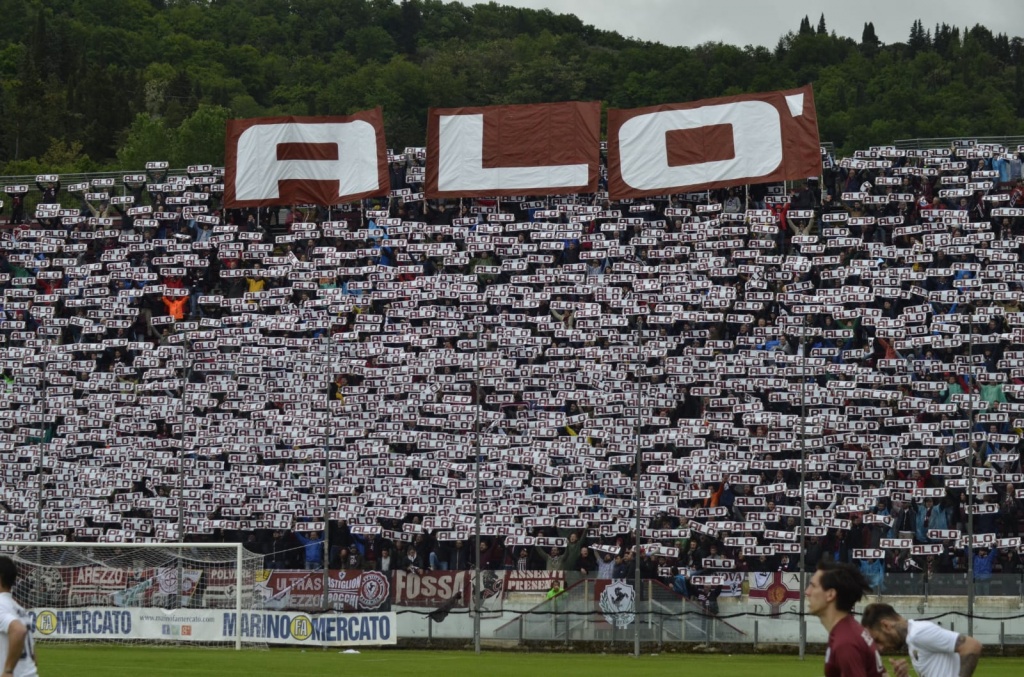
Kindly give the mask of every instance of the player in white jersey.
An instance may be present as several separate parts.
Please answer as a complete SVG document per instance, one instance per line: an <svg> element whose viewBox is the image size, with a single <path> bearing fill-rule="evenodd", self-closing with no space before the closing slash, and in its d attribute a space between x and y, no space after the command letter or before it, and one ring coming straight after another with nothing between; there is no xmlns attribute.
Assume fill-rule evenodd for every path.
<svg viewBox="0 0 1024 677"><path fill-rule="evenodd" d="M32 616L14 600L11 592L17 579L17 567L9 557L0 556L0 663L3 667L2 677L38 677L32 633L33 625Z"/></svg>
<svg viewBox="0 0 1024 677"><path fill-rule="evenodd" d="M889 604L876 603L867 606L863 613L862 624L883 650L907 650L915 671L921 677L970 677L975 670L982 651L982 644L974 638L945 629L932 622L902 618ZM895 677L908 677L907 662L902 659L892 660Z"/></svg>

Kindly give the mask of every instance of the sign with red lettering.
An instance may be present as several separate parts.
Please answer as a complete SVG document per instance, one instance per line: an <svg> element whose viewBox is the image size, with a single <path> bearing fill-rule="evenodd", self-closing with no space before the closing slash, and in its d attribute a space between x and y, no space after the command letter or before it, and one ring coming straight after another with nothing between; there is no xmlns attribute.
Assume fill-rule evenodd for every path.
<svg viewBox="0 0 1024 677"><path fill-rule="evenodd" d="M390 189L382 112L378 108L342 117L275 117L232 120L227 123L224 186L224 206L230 208L294 204L333 205L366 197L386 195Z"/></svg>
<svg viewBox="0 0 1024 677"><path fill-rule="evenodd" d="M425 194L426 198L537 194L559 194L596 191L599 173L600 102L565 102L546 104L440 109L429 110Z"/></svg>
<svg viewBox="0 0 1024 677"><path fill-rule="evenodd" d="M42 590L43 600L65 600L70 607L87 605L130 606L161 605L179 599L188 603L194 595L201 594L203 598L200 603L208 607L232 607L235 602L235 578L233 569L201 569L168 567L127 569L96 566L82 566L61 569L57 571L41 568L25 571L26 580L33 580L37 590Z"/></svg>
<svg viewBox="0 0 1024 677"><path fill-rule="evenodd" d="M669 104L629 110L613 109L608 111L609 169L609 194L612 199L630 198L818 176L821 172L821 159L816 114L811 85L799 89L717 98L682 104Z"/></svg>
<svg viewBox="0 0 1024 677"><path fill-rule="evenodd" d="M323 593L324 571L296 570L267 570L257 577L256 592L263 600L264 608L279 610L298 610L309 611L322 609L324 601ZM377 609L386 602L390 594L390 582L387 575L376 571L344 570L329 570L327 574L328 592L327 605L333 610L356 611L368 611Z"/></svg>

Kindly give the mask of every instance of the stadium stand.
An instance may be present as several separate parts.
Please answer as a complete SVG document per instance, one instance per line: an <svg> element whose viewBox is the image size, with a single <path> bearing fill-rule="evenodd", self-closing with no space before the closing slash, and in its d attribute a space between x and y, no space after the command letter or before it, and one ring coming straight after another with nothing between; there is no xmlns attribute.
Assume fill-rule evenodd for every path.
<svg viewBox="0 0 1024 677"><path fill-rule="evenodd" d="M423 179L422 150L391 156L392 198L327 209L295 205L276 210L222 210L220 172L209 166L70 182L54 175L5 186L9 200L0 248L3 480L0 490L0 539L121 542L244 542L273 568L464 570L474 565L477 509L484 569L573 571L585 576L654 578L690 597L693 578L718 572L794 571L824 558L858 561L867 572L917 571L926 577L967 571L1020 573L1024 371L1022 148L963 142L932 149L871 148L839 161L826 154L824 174L795 186L765 185L613 203L605 195L427 202L415 198ZM643 532L639 558L632 547L638 486Z"/></svg>

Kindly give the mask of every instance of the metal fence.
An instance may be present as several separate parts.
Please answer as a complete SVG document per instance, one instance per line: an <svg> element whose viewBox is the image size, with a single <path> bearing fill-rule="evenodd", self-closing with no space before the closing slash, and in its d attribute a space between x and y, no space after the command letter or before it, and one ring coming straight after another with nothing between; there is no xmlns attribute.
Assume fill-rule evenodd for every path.
<svg viewBox="0 0 1024 677"><path fill-rule="evenodd" d="M597 601L599 581L584 579L571 586L563 593L545 601L522 613L515 614L493 630L491 637L500 640L535 641L604 641L635 640L635 626L643 642L687 641L710 642L741 642L745 633L722 617L705 613L700 605L675 593L661 582L644 580L632 603L611 612Z"/></svg>
<svg viewBox="0 0 1024 677"><path fill-rule="evenodd" d="M979 136L945 137L906 139L896 140L892 144L895 148L903 150L921 150L937 148L949 148L958 143L967 142L973 142L977 144L995 144L1005 146L1010 152L1015 152L1018 146L1024 145L1024 136L1017 135L1013 136Z"/></svg>
<svg viewBox="0 0 1024 677"><path fill-rule="evenodd" d="M775 614L745 592L741 596L720 598L716 615L708 613L700 605L673 592L672 588L659 581L644 580L632 603L615 612L601 606L598 591L602 582L585 578L569 585L563 594L541 601L507 603L501 612L486 611L480 618L480 638L483 645L503 646L548 643L567 645L619 645L624 651L638 641L644 645L699 644L726 644L749 648L798 645L803 629L808 646L827 644L827 634L813 615L800 616L796 598L780 606ZM925 581L920 574L887 574L881 594L872 594L858 606L858 610L870 602L885 601L908 618L932 620L949 629L971 634L990 647L1024 647L1024 587L1021 573L993 575L986 592L975 597L973 609L969 609L964 574L939 575ZM467 609L455 610L440 622L429 619L429 610L397 607L399 638L439 642L474 639L474 613Z"/></svg>
<svg viewBox="0 0 1024 677"><path fill-rule="evenodd" d="M71 173L63 173L59 174L62 187L78 183L90 182L95 179L113 179L116 188L123 189L124 185L123 180L124 175L137 175L146 174L145 170L124 170ZM18 175L0 176L0 185L28 185L34 190L37 175ZM159 170L160 174L165 172L167 176L186 176L188 173L186 168Z"/></svg>

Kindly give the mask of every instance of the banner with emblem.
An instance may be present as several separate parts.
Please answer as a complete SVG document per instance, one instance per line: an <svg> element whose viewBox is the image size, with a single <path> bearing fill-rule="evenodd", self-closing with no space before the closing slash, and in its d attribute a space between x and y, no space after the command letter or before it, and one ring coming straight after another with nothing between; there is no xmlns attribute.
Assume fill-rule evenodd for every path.
<svg viewBox="0 0 1024 677"><path fill-rule="evenodd" d="M800 573L782 572L750 572L750 588L749 597L754 613L766 613L771 617L778 617L784 612L798 612L798 601L800 597Z"/></svg>
<svg viewBox="0 0 1024 677"><path fill-rule="evenodd" d="M264 570L257 577L255 593L263 599L264 608L279 610L321 610L323 603L324 572L307 570ZM391 589L389 578L386 574L375 571L345 570L328 570L327 577L329 607L335 610L352 611L369 611L378 609L388 601Z"/></svg>
<svg viewBox="0 0 1024 677"><path fill-rule="evenodd" d="M594 587L597 605L602 614L604 620L610 625L620 629L628 628L634 621L636 616L636 591L632 584L622 579L596 580Z"/></svg>

